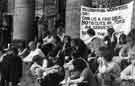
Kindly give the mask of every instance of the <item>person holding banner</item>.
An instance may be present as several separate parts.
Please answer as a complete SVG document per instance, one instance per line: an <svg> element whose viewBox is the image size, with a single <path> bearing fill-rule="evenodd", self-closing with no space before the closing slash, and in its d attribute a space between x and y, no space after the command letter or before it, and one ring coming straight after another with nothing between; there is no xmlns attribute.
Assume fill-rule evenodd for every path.
<svg viewBox="0 0 135 86"><path fill-rule="evenodd" d="M88 34L90 38L91 36L91 40L93 36L94 37L96 34L95 30L94 30L90 28L90 29L87 30L87 34Z"/></svg>

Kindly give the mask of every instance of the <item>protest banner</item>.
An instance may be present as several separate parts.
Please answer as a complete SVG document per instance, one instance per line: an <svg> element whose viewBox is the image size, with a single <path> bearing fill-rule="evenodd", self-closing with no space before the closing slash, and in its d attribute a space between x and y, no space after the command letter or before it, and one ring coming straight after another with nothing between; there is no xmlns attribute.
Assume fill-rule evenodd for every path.
<svg viewBox="0 0 135 86"><path fill-rule="evenodd" d="M90 43L91 38L88 34L87 32L90 28L94 30L96 32L96 36L103 38L106 34L107 33L107 29L113 27L116 32L122 32L126 34L128 34L131 29L131 23L133 11L133 5L134 1L131 1L130 3L115 7L109 8L90 8L85 6L81 6L80 27L80 38L87 44L89 41Z"/></svg>

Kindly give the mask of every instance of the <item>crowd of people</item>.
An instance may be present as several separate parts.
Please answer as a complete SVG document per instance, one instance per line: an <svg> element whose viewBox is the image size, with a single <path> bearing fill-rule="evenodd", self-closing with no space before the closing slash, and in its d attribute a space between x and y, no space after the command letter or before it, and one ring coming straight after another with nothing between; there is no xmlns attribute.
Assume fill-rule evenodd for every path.
<svg viewBox="0 0 135 86"><path fill-rule="evenodd" d="M7 49L3 50L1 48L0 53L0 86L135 86L135 29L132 29L128 35L121 33L115 32L113 28L109 28L107 31L107 35L102 39L96 36L95 37L95 33L93 29L89 29L87 33L92 38L88 44L86 44L79 38L71 38L70 36L66 35L59 29L55 35L53 33L47 32L43 39L39 41L30 41L27 46L26 44L22 42L20 46L18 47L11 45Z"/></svg>

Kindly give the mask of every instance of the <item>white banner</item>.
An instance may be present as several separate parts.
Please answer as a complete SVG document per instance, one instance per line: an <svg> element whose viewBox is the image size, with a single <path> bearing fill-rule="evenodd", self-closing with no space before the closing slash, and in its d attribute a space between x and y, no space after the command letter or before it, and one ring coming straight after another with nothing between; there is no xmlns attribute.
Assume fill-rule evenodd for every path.
<svg viewBox="0 0 135 86"><path fill-rule="evenodd" d="M81 6L81 13L80 30L80 38L86 43L88 43L91 39L87 33L88 29L93 29L96 33L96 35L100 37L104 37L106 34L108 28L113 27L116 32L125 32L123 33L128 34L131 29L131 22L133 11L133 5L134 1L130 2L130 3L115 7L111 8L91 8L83 6Z"/></svg>

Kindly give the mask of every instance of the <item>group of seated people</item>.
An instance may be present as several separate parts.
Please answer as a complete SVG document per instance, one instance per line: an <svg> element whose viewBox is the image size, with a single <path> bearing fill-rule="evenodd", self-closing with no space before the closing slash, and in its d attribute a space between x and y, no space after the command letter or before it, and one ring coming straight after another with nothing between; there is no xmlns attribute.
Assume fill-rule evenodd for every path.
<svg viewBox="0 0 135 86"><path fill-rule="evenodd" d="M62 40L58 35L52 36L51 41L48 42L47 40L43 42L39 42L31 41L28 43L28 47L24 47L23 43L21 47L14 47L10 49L5 53L1 55L0 70L2 78L1 81L2 86L5 86L5 81L10 82L12 82L12 86L18 86L16 85L25 86L135 86L135 39L134 34L135 36L135 29L131 30L129 34L127 36L123 33L118 33L113 30L114 29L109 27L107 37L106 35L104 39L97 38L99 37L94 36L96 34L90 29L88 32L89 36L93 36L94 37L89 41L92 41L88 44L85 44L80 38L76 38L72 39L69 35L68 37L66 34ZM16 76L18 72L18 78L11 78L15 76ZM24 69L23 66L28 66ZM15 72L13 74L9 72ZM8 77L11 77L10 81ZM13 57L11 58L9 60L9 57ZM8 67L8 69L5 68ZM7 65L9 66L4 66ZM19 70L21 71L16 71ZM23 71L24 73L21 72Z"/></svg>

